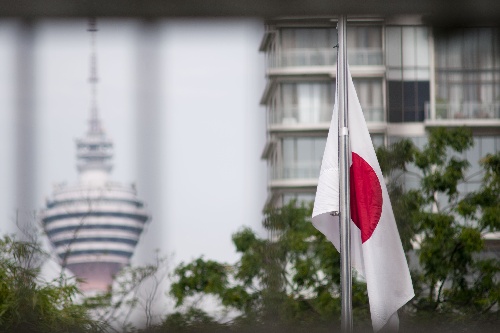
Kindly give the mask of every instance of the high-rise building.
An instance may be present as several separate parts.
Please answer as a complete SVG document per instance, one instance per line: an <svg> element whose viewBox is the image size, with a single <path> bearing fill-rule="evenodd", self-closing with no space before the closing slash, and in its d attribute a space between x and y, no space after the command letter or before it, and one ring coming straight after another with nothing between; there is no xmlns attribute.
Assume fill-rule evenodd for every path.
<svg viewBox="0 0 500 333"><path fill-rule="evenodd" d="M90 78L92 97L89 127L85 136L76 141L77 155L77 167L79 174L79 182L71 186L63 184L55 187L52 197L47 200L46 207L40 214L43 226L60 260L61 265L69 270L84 281L81 285L81 290L105 291L111 285L114 276L124 266L128 264L133 253L145 224L150 219L143 202L138 199L135 186L119 184L110 180L110 173L112 169L113 143L107 138L99 117L95 92L97 81L95 47L95 21L91 21L90 30L92 37L91 70Z"/></svg>
<svg viewBox="0 0 500 333"><path fill-rule="evenodd" d="M500 151L500 29L487 27L455 29L444 32L424 25L420 17L409 16L387 19L372 17L352 17L348 18L347 37L348 61L355 86L373 142L375 147L408 137L421 148L426 142L425 129L437 126L453 127L465 125L473 131L475 146L464 154L472 166L467 170L471 180L460 187L465 192L477 189L481 178L479 161L482 156ZM278 206L292 200L312 200L314 196L335 97L337 42L336 19L327 17L317 18L297 18L272 19L266 22L266 30L259 49L266 54L266 70L267 84L260 103L267 108L267 142L262 155L268 164L268 196L266 205ZM406 186L415 186L418 179L406 176Z"/></svg>

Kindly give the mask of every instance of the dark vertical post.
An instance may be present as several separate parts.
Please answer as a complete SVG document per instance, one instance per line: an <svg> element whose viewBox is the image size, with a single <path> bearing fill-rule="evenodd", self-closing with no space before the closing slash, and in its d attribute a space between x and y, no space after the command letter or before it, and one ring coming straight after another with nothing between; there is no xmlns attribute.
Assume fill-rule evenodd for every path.
<svg viewBox="0 0 500 333"><path fill-rule="evenodd" d="M143 19L138 22L135 66L136 92L136 108L135 112L136 126L135 133L136 137L135 158L137 162L137 177L138 191L148 204L153 217L154 222L150 224L148 233L142 236L148 239L142 242L143 246L139 247L136 257L140 260L154 260L153 255L155 250L164 246L165 232L165 224L159 208L163 206L162 199L162 176L165 172L162 163L162 125L165 113L160 108L162 85L162 71L160 53L162 21L151 19Z"/></svg>
<svg viewBox="0 0 500 333"><path fill-rule="evenodd" d="M34 211L36 207L35 201L36 175L36 153L35 149L36 137L36 117L34 103L35 94L34 87L35 83L34 70L34 22L30 20L21 20L18 26L18 31L16 41L16 76L15 80L16 108L15 129L16 133L15 162L15 171L16 175L15 182L16 190L15 204L18 211L16 222L24 235L20 235L28 238L28 234L34 224L35 215L31 215Z"/></svg>

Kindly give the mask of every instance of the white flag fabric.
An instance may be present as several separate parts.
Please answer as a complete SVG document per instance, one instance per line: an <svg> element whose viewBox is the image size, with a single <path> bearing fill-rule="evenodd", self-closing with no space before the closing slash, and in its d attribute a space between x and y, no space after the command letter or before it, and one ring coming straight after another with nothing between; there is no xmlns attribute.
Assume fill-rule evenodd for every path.
<svg viewBox="0 0 500 333"><path fill-rule="evenodd" d="M413 298L414 292L407 263L400 239L387 190L356 92L348 68L348 118L351 149L350 180L351 236L351 258L353 267L366 279L373 328L376 333L385 326L393 330L399 327L397 310ZM331 213L339 211L338 126L338 108L335 102L333 114L321 168L313 212L312 222L334 245L340 252L339 217Z"/></svg>

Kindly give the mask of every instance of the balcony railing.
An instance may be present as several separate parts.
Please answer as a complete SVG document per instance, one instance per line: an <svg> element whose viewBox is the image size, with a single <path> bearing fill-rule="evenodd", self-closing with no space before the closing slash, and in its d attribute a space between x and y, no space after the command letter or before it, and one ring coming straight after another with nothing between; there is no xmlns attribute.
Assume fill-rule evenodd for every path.
<svg viewBox="0 0 500 333"><path fill-rule="evenodd" d="M461 103L437 103L435 107L435 117L432 118L429 102L425 106L426 120L437 120L441 119L446 120L483 119L500 119L500 103L490 103L468 102Z"/></svg>
<svg viewBox="0 0 500 333"><path fill-rule="evenodd" d="M331 121L333 105L326 104L324 105L312 108L306 108L294 106L283 108L279 108L274 110L270 110L269 116L270 114L269 123L272 125L287 125L291 126L296 125L313 125L321 123L328 123ZM362 106L363 112L366 122L379 122L384 121L384 110L383 106Z"/></svg>
<svg viewBox="0 0 500 333"><path fill-rule="evenodd" d="M293 49L291 50L281 51L280 58L275 64L278 67L286 67L309 66L330 66L335 64L337 55L336 51L333 49Z"/></svg>
<svg viewBox="0 0 500 333"><path fill-rule="evenodd" d="M380 122L384 121L384 110L383 106L362 106L362 109L365 119L366 122Z"/></svg>
<svg viewBox="0 0 500 333"><path fill-rule="evenodd" d="M334 66L337 59L337 53L336 49L330 48L314 48L308 49L304 48L302 49L297 49L283 50L269 57L269 65L272 67L288 67L311 66ZM383 65L383 53L381 48L367 48L365 49L354 49L348 50L348 61L350 65L359 66L364 66Z"/></svg>
<svg viewBox="0 0 500 333"><path fill-rule="evenodd" d="M281 124L285 125L308 124L316 124L321 123L330 122L332 115L332 110L333 106L327 104L312 108L308 108L293 106L284 108L280 108L270 111L270 123L274 125Z"/></svg>
<svg viewBox="0 0 500 333"><path fill-rule="evenodd" d="M362 66L366 66L383 65L383 54L382 49L378 48L368 48L364 49L352 49L347 51L347 58L350 65Z"/></svg>
<svg viewBox="0 0 500 333"><path fill-rule="evenodd" d="M272 180L283 179L302 179L317 178L319 175L321 164L321 160L317 161L298 161L294 163L285 165L281 168L274 166L272 173Z"/></svg>

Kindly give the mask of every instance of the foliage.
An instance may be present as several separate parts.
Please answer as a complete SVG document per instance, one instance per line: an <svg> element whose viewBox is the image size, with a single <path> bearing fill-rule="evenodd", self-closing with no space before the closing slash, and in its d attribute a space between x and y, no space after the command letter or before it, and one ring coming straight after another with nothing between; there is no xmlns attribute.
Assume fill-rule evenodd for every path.
<svg viewBox="0 0 500 333"><path fill-rule="evenodd" d="M485 255L484 235L489 232L500 232L500 154L487 156L481 161L484 171L484 177L481 186L477 191L466 193L460 192L460 186L466 182L466 173L469 163L461 154L471 147L473 142L471 133L464 129L449 130L440 128L429 131L428 142L422 149L418 149L408 140L403 140L389 148L379 148L377 152L384 172L392 181L389 187L392 203L405 250L409 251L413 250L418 256L419 268L412 272L416 294L411 306L417 318L432 318L439 316L442 323L444 318L454 321L498 322L499 317L500 287L500 266L498 258ZM406 188L403 180L404 176L417 177L419 186L415 188Z"/></svg>
<svg viewBox="0 0 500 333"><path fill-rule="evenodd" d="M79 294L78 289L75 282L64 278L53 281L47 282L39 278L40 266L35 258L45 255L38 243L30 241L21 241L5 236L0 242L0 332L95 332L104 331L105 325L91 318L87 308L74 301Z"/></svg>
<svg viewBox="0 0 500 333"><path fill-rule="evenodd" d="M190 307L186 312L176 312L168 315L161 325L155 331L178 332L193 332L208 331L212 332L227 329L226 325L220 323L212 317L202 310L196 308Z"/></svg>
<svg viewBox="0 0 500 333"><path fill-rule="evenodd" d="M148 329L154 326L153 309L160 285L166 279L167 271L166 259L158 257L154 263L142 266L126 267L115 277L115 282L109 291L89 296L80 293L77 282L74 278L68 278L63 269L55 280L47 280L41 274L41 267L50 257L48 253L44 252L38 240L38 234L34 230L22 230L25 241L6 236L0 240L0 332L41 332L138 332L137 326ZM138 310L144 310L140 319L132 319L131 314Z"/></svg>
<svg viewBox="0 0 500 333"><path fill-rule="evenodd" d="M265 327L280 327L291 325L317 328L338 322L340 314L339 285L339 256L333 245L310 224L311 207L298 205L293 202L283 207L267 211L263 226L268 232L268 237L259 238L253 230L245 228L234 234L232 238L237 252L241 254L240 260L233 265L224 264L199 258L189 263L178 266L174 273L176 280L171 287L171 295L177 300L177 306L185 304L188 299L197 296L209 294L217 297L222 305L239 311L240 315L233 320L232 325L246 328L249 324ZM366 289L363 283L354 282L354 299L357 323L366 324L368 320L368 306Z"/></svg>

